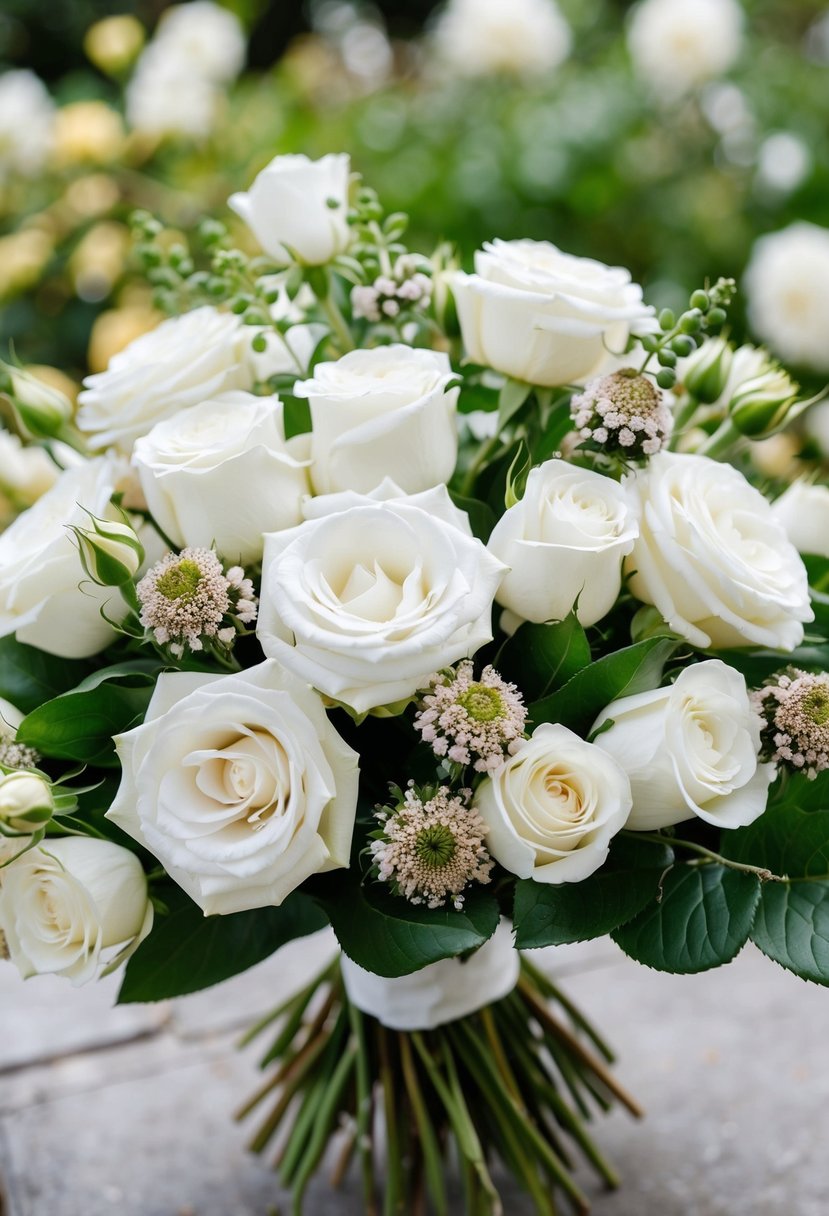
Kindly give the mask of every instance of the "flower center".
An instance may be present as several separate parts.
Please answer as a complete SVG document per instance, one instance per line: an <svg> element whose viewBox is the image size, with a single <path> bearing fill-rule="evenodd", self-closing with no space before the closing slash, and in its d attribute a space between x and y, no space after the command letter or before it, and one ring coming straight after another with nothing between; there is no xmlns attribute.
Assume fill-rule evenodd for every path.
<svg viewBox="0 0 829 1216"><path fill-rule="evenodd" d="M443 824L434 824L426 828L419 833L415 842L415 851L419 860L428 867L437 869L448 864L454 856L457 847L455 835L449 827Z"/></svg>
<svg viewBox="0 0 829 1216"><path fill-rule="evenodd" d="M180 600L189 601L194 597L201 581L202 572L195 561L186 558L162 573L156 581L156 588L167 601Z"/></svg>
<svg viewBox="0 0 829 1216"><path fill-rule="evenodd" d="M503 698L497 689L480 683L474 683L458 698L458 702L470 718L478 722L489 722L505 716L506 712Z"/></svg>
<svg viewBox="0 0 829 1216"><path fill-rule="evenodd" d="M822 726L829 722L829 689L822 687L815 687L807 693L802 702L802 709L805 714L815 725Z"/></svg>

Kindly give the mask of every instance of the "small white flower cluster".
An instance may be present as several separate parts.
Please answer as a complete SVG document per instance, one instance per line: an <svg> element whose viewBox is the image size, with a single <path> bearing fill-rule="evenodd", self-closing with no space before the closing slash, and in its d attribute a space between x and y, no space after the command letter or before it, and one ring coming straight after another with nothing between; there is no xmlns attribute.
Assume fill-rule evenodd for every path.
<svg viewBox="0 0 829 1216"><path fill-rule="evenodd" d="M0 736L0 767L8 769L21 770L32 769L37 767L41 759L40 753L35 749L27 745L15 741L13 735Z"/></svg>
<svg viewBox="0 0 829 1216"><path fill-rule="evenodd" d="M472 791L462 790L455 794L444 785L426 800L412 782L395 809L383 807L375 813L381 827L380 837L372 841L370 848L379 879L391 884L395 892L412 902L436 909L450 901L457 911L463 907L463 891L471 882L488 883L494 863L483 842L488 830L478 811L469 806Z"/></svg>
<svg viewBox="0 0 829 1216"><path fill-rule="evenodd" d="M385 319L394 319L407 310L425 310L430 303L433 287L431 278L421 270L417 270L417 263L412 258L402 257L395 264L392 275L379 275L371 285L357 285L352 289L351 300L354 316L375 323Z"/></svg>
<svg viewBox="0 0 829 1216"><path fill-rule="evenodd" d="M583 393L573 396L571 407L573 421L582 440L591 440L609 452L622 450L629 458L639 458L653 455L665 446L672 430L673 419L660 391L650 378L629 367L587 382Z"/></svg>
<svg viewBox="0 0 829 1216"><path fill-rule="evenodd" d="M767 724L763 734L763 743L769 759L796 771L803 772L811 781L829 767L829 673L808 673L796 668L790 668L751 695L752 705Z"/></svg>
<svg viewBox="0 0 829 1216"><path fill-rule="evenodd" d="M168 645L172 654L180 659L187 645L191 651L203 651L205 639L214 639L226 648L231 647L237 634L236 623L249 624L256 620L257 606L253 585L240 566L231 567L225 572L216 554L205 548L185 548L180 554L169 553L152 567L137 585L137 595L141 605L140 622L152 632L159 645Z"/></svg>
<svg viewBox="0 0 829 1216"><path fill-rule="evenodd" d="M463 660L454 672L437 673L429 678L429 691L423 696L413 724L436 755L462 765L472 764L476 772L491 772L499 767L507 754L513 754L520 744L527 716L522 696L515 685L507 683L492 666L487 666L476 682L471 660Z"/></svg>

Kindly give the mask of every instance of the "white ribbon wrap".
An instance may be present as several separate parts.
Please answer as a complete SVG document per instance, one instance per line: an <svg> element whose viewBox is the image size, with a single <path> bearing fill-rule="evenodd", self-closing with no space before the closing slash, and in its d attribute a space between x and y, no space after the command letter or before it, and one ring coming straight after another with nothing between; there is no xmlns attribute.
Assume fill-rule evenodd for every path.
<svg viewBox="0 0 829 1216"><path fill-rule="evenodd" d="M466 961L455 958L441 960L407 976L388 978L368 972L343 955L341 961L343 979L348 997L360 1010L375 1017L387 1028L409 1031L427 1030L462 1017L503 998L515 987L519 973L519 956L513 945L511 924L503 919L493 936Z"/></svg>

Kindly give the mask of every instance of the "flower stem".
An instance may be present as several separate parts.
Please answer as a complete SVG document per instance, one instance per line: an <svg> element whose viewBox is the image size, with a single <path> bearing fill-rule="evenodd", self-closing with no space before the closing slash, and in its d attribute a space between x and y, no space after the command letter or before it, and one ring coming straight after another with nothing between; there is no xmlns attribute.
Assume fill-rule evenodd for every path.
<svg viewBox="0 0 829 1216"><path fill-rule="evenodd" d="M319 298L320 303L342 353L346 353L355 349L355 344L346 320L335 298L333 287L333 277L329 271L328 281L328 289L325 295Z"/></svg>
<svg viewBox="0 0 829 1216"><path fill-rule="evenodd" d="M791 879L776 874L766 868L732 860L697 843L656 833L635 832L631 830L624 833L632 838L683 849L696 853L707 860L741 872L755 875L763 882L770 881L788 883Z"/></svg>
<svg viewBox="0 0 829 1216"><path fill-rule="evenodd" d="M699 448L698 454L707 456L711 458L718 458L726 452L741 437L741 433L729 418L725 418L717 429Z"/></svg>
<svg viewBox="0 0 829 1216"><path fill-rule="evenodd" d="M488 460L500 447L500 436L496 435L488 439L481 445L467 470L461 486L460 494L465 497L471 496L479 473Z"/></svg>

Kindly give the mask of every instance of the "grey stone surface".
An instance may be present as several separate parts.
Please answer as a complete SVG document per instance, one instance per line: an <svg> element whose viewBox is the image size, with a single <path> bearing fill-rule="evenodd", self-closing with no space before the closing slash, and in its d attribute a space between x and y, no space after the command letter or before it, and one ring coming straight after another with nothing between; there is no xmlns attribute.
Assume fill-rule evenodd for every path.
<svg viewBox="0 0 829 1216"><path fill-rule="evenodd" d="M295 945L226 985L167 1006L107 1010L114 989L50 987L19 982L9 968L0 968L0 1174L7 1193L7 1216L267 1216L275 1204L289 1211L266 1164L245 1152L246 1129L233 1124L229 1114L256 1084L255 1052L238 1053L233 1046L239 1029L324 960L329 944L321 937ZM566 978L564 986L620 1050L619 1077L648 1109L642 1124L619 1112L597 1124L598 1140L624 1176L624 1189L614 1194L603 1192L585 1175L597 1216L823 1216L829 1209L829 1162L824 1147L829 1101L829 1042L825 1033L829 993L798 981L749 949L729 968L695 977L662 976L630 963L608 941L535 955ZM308 1192L306 1216L360 1216L354 1186L332 1195L322 1178ZM529 1216L530 1206L511 1189L505 1193L506 1216Z"/></svg>

